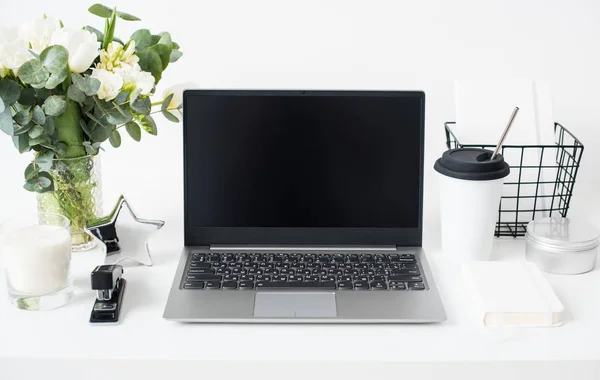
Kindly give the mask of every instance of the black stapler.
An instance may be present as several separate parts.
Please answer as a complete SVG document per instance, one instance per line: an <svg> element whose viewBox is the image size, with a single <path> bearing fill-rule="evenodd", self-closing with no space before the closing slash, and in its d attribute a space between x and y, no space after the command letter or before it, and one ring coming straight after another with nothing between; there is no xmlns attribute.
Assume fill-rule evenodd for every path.
<svg viewBox="0 0 600 380"><path fill-rule="evenodd" d="M117 322L122 304L126 282L123 277L123 267L120 265L102 265L96 267L91 274L91 285L93 290L96 290L97 294L90 318L90 323Z"/></svg>

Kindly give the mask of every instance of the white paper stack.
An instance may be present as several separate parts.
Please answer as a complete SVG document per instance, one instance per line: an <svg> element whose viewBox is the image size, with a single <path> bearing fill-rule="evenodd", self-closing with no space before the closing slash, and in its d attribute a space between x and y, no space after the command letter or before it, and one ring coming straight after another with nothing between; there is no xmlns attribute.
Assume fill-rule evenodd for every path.
<svg viewBox="0 0 600 380"><path fill-rule="evenodd" d="M469 297L476 312L485 326L558 326L562 324L562 315L564 307L539 269L532 263L525 261L508 262L476 261L464 265L463 272L464 279L470 291Z"/></svg>

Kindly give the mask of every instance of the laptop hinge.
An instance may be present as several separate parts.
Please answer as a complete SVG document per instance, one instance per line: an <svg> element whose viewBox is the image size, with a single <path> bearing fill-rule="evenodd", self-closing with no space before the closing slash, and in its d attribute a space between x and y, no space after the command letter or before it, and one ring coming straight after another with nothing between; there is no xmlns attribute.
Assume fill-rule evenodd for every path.
<svg viewBox="0 0 600 380"><path fill-rule="evenodd" d="M239 245L211 245L209 249L218 251L225 250L231 251L232 250L240 250L279 251L323 251L377 251L386 250L395 251L397 247L392 245L372 246L261 246Z"/></svg>

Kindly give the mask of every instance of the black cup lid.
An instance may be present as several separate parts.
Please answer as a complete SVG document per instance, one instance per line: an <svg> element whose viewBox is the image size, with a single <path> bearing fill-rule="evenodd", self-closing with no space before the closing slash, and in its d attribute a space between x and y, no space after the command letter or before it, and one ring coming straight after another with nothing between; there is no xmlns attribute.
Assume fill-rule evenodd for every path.
<svg viewBox="0 0 600 380"><path fill-rule="evenodd" d="M510 172L509 166L504 160L503 156L499 154L491 162L492 151L484 149L472 148L460 148L447 151L443 153L442 157L435 162L434 169L441 174L454 178L468 180L492 180L506 177Z"/></svg>

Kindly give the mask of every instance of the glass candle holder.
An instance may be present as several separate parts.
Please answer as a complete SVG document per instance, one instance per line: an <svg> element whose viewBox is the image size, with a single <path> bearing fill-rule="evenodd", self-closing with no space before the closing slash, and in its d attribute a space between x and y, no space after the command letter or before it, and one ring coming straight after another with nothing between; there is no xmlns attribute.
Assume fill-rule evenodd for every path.
<svg viewBox="0 0 600 380"><path fill-rule="evenodd" d="M0 246L5 266L7 285L10 300L17 308L27 310L47 310L56 308L68 303L72 296L73 288L73 281L70 270L71 262L71 245L70 222L65 216L49 213L40 213L34 216L11 219L0 225Z"/></svg>

